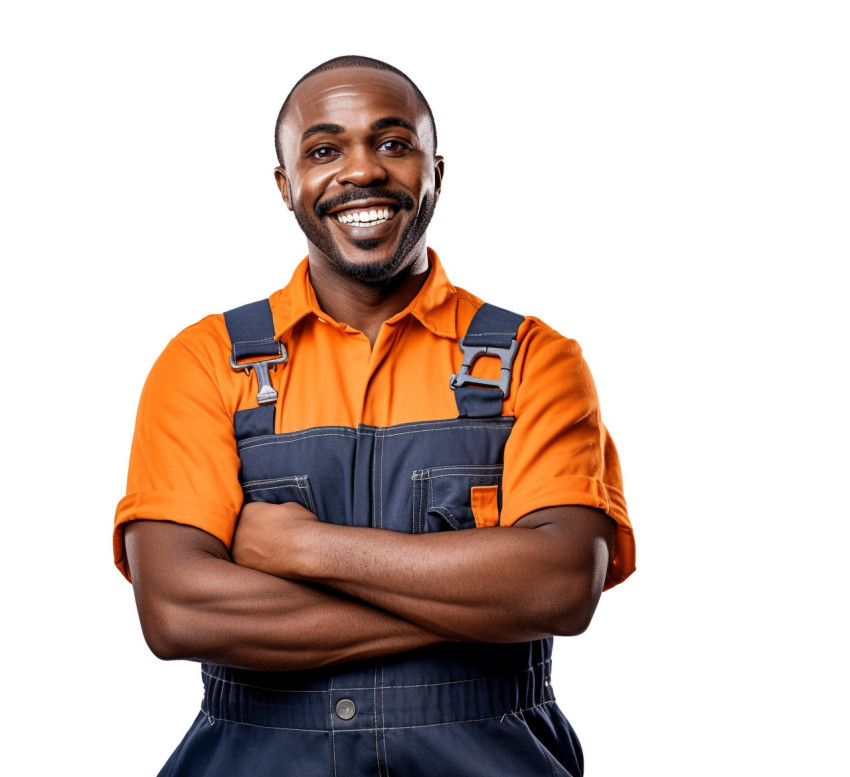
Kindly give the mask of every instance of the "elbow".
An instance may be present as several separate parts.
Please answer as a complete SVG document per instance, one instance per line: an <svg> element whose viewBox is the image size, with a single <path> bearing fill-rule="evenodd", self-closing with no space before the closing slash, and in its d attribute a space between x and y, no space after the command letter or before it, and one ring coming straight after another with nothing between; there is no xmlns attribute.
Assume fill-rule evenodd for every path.
<svg viewBox="0 0 850 777"><path fill-rule="evenodd" d="M584 607L577 606L559 614L552 624L552 636L577 636L585 632L590 625L595 607L584 606Z"/></svg>
<svg viewBox="0 0 850 777"><path fill-rule="evenodd" d="M594 585L589 581L582 581L580 585L572 584L566 591L562 589L556 597L557 606L552 608L549 613L549 620L550 628L552 636L577 636L585 632L588 628L595 612L602 592L602 585Z"/></svg>
<svg viewBox="0 0 850 777"><path fill-rule="evenodd" d="M153 607L138 607L143 636L148 647L157 658L166 661L189 659L202 654L197 643L199 634L192 626L179 607L165 604L159 604Z"/></svg>
<svg viewBox="0 0 850 777"><path fill-rule="evenodd" d="M157 658L164 661L171 661L186 658L185 651L183 650L180 642L174 639L170 635L158 630L143 628L143 636L148 647Z"/></svg>

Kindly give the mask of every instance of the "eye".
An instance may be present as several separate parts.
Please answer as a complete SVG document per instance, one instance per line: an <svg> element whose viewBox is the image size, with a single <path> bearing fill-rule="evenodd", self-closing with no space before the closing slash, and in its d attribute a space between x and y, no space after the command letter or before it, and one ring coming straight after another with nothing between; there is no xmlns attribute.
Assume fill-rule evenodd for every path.
<svg viewBox="0 0 850 777"><path fill-rule="evenodd" d="M318 161L328 161L338 156L340 152L329 146L320 146L309 152L308 157Z"/></svg>
<svg viewBox="0 0 850 777"><path fill-rule="evenodd" d="M410 150L410 146L397 139L389 139L381 142L378 147L378 150L383 153L389 155L398 155L403 154Z"/></svg>

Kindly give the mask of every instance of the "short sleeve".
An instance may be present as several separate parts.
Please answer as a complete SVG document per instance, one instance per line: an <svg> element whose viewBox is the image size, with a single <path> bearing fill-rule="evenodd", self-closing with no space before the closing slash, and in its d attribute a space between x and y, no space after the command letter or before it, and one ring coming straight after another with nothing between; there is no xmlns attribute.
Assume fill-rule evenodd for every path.
<svg viewBox="0 0 850 777"><path fill-rule="evenodd" d="M565 505L581 505L601 509L617 523L616 547L606 582L607 589L625 580L635 570L635 544L624 497L619 459L615 445L602 421L594 382L577 343L530 318L515 368L520 370L513 411L516 421L505 450L501 525L511 525L528 513L544 508Z"/></svg>
<svg viewBox="0 0 850 777"><path fill-rule="evenodd" d="M197 527L215 536L229 548L242 502L242 492L238 480L239 466L231 415L225 405L219 383L219 361L227 367L227 341L221 337L225 327L219 317L209 317L172 340L153 366L142 391L132 444L126 494L117 507L113 538L114 560L120 571L129 578L123 538L124 524L137 519L166 520Z"/></svg>

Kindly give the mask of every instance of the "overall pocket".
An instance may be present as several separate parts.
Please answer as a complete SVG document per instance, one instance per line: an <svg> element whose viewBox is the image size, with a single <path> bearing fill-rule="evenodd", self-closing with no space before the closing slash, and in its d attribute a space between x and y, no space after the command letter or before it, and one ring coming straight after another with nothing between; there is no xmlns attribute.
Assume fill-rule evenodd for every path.
<svg viewBox="0 0 850 777"><path fill-rule="evenodd" d="M477 527L481 528L498 525L501 500L502 465L455 465L416 470L412 473L413 489L413 504L412 533L425 533L450 530L459 530Z"/></svg>
<svg viewBox="0 0 850 777"><path fill-rule="evenodd" d="M285 502L296 502L312 512L317 513L316 507L308 475L288 476L273 479L249 481L243 484L244 502L265 502L275 504L281 504Z"/></svg>

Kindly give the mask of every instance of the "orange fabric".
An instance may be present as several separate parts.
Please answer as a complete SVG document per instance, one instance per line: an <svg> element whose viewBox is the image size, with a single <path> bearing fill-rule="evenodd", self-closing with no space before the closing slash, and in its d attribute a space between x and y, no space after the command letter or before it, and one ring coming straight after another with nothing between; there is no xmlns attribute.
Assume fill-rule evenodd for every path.
<svg viewBox="0 0 850 777"><path fill-rule="evenodd" d="M477 528L485 528L498 525L499 521L498 496L498 486L495 485L491 486L477 486L471 488L471 506Z"/></svg>
<svg viewBox="0 0 850 777"><path fill-rule="evenodd" d="M289 285L270 296L276 333L289 350L290 360L271 375L279 396L276 412L276 432L289 432L317 426L366 424L381 426L458 416L448 377L462 365L457 335L464 333L482 300L450 284L435 253L430 252L431 270L427 281L408 307L383 325L373 350L364 334L334 321L321 311L310 283L306 258L296 269ZM222 315L212 315L185 330L170 342L151 370L141 397L131 453L126 497L120 501L115 516L114 551L116 566L129 577L123 545L123 524L134 519L168 520L200 527L229 546L242 502L232 421L235 410L256 406L256 379L229 368L230 344ZM601 420L594 384L578 345L531 317L520 327L510 395L502 411L517 418L506 447L500 525L507 527L529 512L545 507L572 504L601 508L618 523L617 549L607 586L620 582L634 570L634 543L625 505L617 452Z"/></svg>

